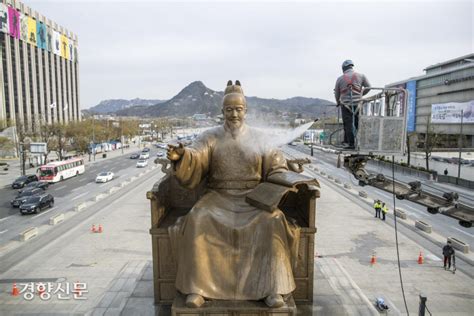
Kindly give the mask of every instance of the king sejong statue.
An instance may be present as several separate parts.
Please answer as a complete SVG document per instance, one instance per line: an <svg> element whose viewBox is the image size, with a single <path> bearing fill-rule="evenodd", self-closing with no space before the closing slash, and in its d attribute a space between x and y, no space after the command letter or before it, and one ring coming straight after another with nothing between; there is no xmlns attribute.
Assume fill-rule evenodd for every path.
<svg viewBox="0 0 474 316"><path fill-rule="evenodd" d="M245 120L247 109L246 99L238 80L234 86L230 80L225 90L222 109L225 119L223 126L207 130L189 147L169 145L167 156L172 163L175 176L182 186L193 189L206 177L208 183L206 192L187 215L180 218L169 230L173 250L177 264L176 289L186 295L186 306L191 307L200 307L206 299L231 300L263 300L270 307L282 307L285 303L283 297L296 289L292 269L296 262L300 228L289 222L281 210L277 208L272 211L263 210L246 203L246 196L261 183L278 174L288 172L286 160L278 150L266 147L265 136L260 131L246 125Z"/></svg>

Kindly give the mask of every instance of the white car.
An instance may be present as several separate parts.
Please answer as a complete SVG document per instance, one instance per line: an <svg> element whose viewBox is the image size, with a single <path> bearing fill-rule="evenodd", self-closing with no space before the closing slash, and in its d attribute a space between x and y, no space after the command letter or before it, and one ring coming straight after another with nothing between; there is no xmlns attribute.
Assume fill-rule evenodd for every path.
<svg viewBox="0 0 474 316"><path fill-rule="evenodd" d="M149 155L150 156L148 152L142 152L140 155L139 159L141 160L144 159L149 159Z"/></svg>
<svg viewBox="0 0 474 316"><path fill-rule="evenodd" d="M99 174L98 174L95 180L96 183L105 183L112 180L114 176L114 173L112 172L103 172Z"/></svg>
<svg viewBox="0 0 474 316"><path fill-rule="evenodd" d="M137 161L136 167L138 168L142 168L147 166L148 164L148 160L144 159L139 158L141 159Z"/></svg>
<svg viewBox="0 0 474 316"><path fill-rule="evenodd" d="M164 152L159 151L157 154L157 157L164 157Z"/></svg>

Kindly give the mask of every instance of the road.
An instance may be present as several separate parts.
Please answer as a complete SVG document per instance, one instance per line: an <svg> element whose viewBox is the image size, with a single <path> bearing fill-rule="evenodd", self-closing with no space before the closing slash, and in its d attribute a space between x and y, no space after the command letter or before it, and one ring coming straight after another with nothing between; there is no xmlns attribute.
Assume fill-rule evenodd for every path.
<svg viewBox="0 0 474 316"><path fill-rule="evenodd" d="M89 200L99 193L105 192L110 188L118 184L122 180L127 179L142 172L145 168L137 168L136 165L137 160L128 158L134 152L130 152L126 155L120 156L86 165L86 171L82 175L59 182L52 185L46 191L54 196L55 204L53 208L44 210L38 214L25 215L21 215L18 208L14 208L10 206L10 201L18 192L10 188L0 188L0 253L4 250L6 245L13 241L18 241L20 233L30 227L37 227L49 223L49 218L57 214L71 212L73 212L74 206L82 202ZM98 173L104 171L110 171L114 172L115 176L113 180L106 183L95 183L95 179ZM164 150L152 148L150 152L150 156L148 168L154 165L153 161L156 157L156 153Z"/></svg>
<svg viewBox="0 0 474 316"><path fill-rule="evenodd" d="M389 209L393 209L395 202L395 207L405 210L410 217L427 222L432 225L434 231L446 237L454 237L465 242L470 245L470 250L474 245L474 228L466 228L459 225L457 220L450 217L437 214L433 215L427 212L426 208L418 204L403 200L393 199L392 195L384 191L368 186L364 186L363 190L367 192L369 196L383 201L388 205ZM327 173L339 178L344 183L349 183L354 187L358 187L358 182L345 168L336 168L337 155L319 150L314 150L314 155L311 160ZM297 156L303 157L310 157L310 149L303 145L298 146L286 146L284 150ZM470 198L470 195L462 194L463 199ZM397 174L395 178L400 178Z"/></svg>

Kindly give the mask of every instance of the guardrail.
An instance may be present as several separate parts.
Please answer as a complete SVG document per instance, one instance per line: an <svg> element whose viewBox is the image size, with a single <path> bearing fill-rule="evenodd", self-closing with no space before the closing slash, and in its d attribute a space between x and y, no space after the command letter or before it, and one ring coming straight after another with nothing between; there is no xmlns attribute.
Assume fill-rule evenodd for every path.
<svg viewBox="0 0 474 316"><path fill-rule="evenodd" d="M432 226L429 224L420 220L416 220L418 221L415 221L415 227L427 233L432 233Z"/></svg>
<svg viewBox="0 0 474 316"><path fill-rule="evenodd" d="M472 181L460 178L458 182L457 179L458 181L457 177L455 177L447 175L448 176L442 175L438 175L438 182L443 183L448 183L457 185L468 188L473 189L474 189L474 181Z"/></svg>
<svg viewBox="0 0 474 316"><path fill-rule="evenodd" d="M65 218L64 213L61 213L51 217L50 218L49 224L54 226L62 222Z"/></svg>
<svg viewBox="0 0 474 316"><path fill-rule="evenodd" d="M397 209L399 208L395 209L394 212L395 216L400 218L403 219L407 219L407 215L405 211L401 209Z"/></svg>
<svg viewBox="0 0 474 316"><path fill-rule="evenodd" d="M466 254L469 253L469 244L466 243L456 238L452 237L448 237L447 240L450 241L451 241L451 243L454 248L459 250Z"/></svg>
<svg viewBox="0 0 474 316"><path fill-rule="evenodd" d="M37 236L38 234L38 228L36 227L31 227L20 233L20 237L21 241L26 241Z"/></svg>

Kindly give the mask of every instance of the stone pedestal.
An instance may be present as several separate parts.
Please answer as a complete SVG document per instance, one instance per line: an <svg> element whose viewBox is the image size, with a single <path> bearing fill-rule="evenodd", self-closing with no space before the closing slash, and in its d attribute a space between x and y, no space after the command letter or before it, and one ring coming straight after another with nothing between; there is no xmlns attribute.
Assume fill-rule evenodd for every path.
<svg viewBox="0 0 474 316"><path fill-rule="evenodd" d="M185 306L185 295L178 294L173 301L172 310L172 316L296 316L296 306L293 297L291 296L286 300L286 305L280 308L268 308L263 301L225 301L219 300L207 301L199 308L189 308Z"/></svg>

